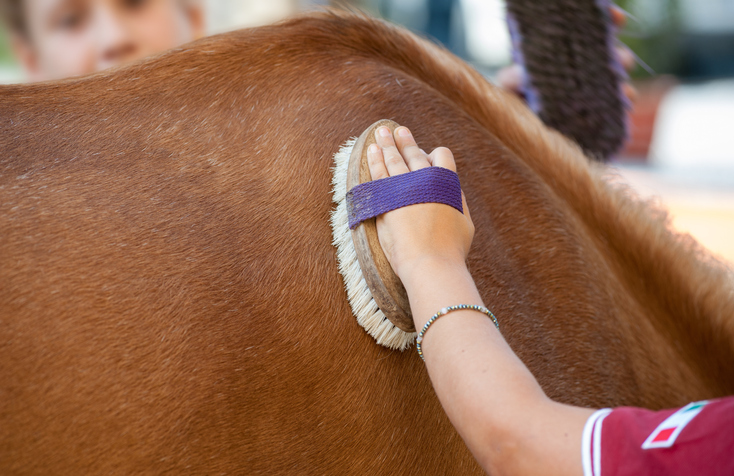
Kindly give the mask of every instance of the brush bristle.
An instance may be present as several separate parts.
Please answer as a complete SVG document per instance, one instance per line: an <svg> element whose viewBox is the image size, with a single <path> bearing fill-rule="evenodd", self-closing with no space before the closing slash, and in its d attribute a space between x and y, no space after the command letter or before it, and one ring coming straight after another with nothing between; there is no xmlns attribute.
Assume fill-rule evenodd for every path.
<svg viewBox="0 0 734 476"><path fill-rule="evenodd" d="M622 88L626 74L615 53L616 38L609 11L611 4L610 0L507 0L508 20L514 43L516 62L524 67L526 83L524 89L528 103L546 124L576 141L591 158L606 160L620 150L627 136L627 109L629 105Z"/></svg>
<svg viewBox="0 0 734 476"><path fill-rule="evenodd" d="M361 271L348 223L348 217L346 205L346 195L347 173L350 156L357 138L355 138L347 141L334 156L335 165L332 178L333 191L333 200L336 206L331 215L331 224L334 239L332 243L336 246L339 270L344 280L347 296L352 310L358 322L379 344L392 349L404 350L409 347L415 338L416 333L406 333L392 324L379 308L373 298Z"/></svg>

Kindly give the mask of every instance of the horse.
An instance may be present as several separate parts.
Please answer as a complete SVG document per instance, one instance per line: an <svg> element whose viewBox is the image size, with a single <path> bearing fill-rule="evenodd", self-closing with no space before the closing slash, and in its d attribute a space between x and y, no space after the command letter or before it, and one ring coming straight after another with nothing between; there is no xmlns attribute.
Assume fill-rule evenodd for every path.
<svg viewBox="0 0 734 476"><path fill-rule="evenodd" d="M544 126L519 99L498 89L451 53L395 26L357 14L330 11L308 14L274 25L206 38L133 65L59 82L5 86L0 89L0 437L0 474L482 474L442 410L418 355L381 348L358 325L349 308L329 231L331 158L341 145L381 117L409 126L422 148L448 146L453 152L477 234L467 263L486 304L500 320L502 334L553 400L588 407L632 405L656 409L734 393L734 297L730 271L688 236L672 233L666 213L605 179L606 168L590 163L576 144Z"/></svg>

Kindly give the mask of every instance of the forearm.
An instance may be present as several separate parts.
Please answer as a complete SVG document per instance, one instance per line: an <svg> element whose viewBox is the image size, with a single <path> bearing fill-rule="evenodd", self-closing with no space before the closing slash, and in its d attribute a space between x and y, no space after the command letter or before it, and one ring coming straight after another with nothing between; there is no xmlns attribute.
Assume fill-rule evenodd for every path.
<svg viewBox="0 0 734 476"><path fill-rule="evenodd" d="M435 321L424 337L422 344L427 367L436 392L450 419L482 466L494 474L578 475L582 473L580 448L583 426L592 411L557 404L547 399L532 375L515 355L487 317L477 311L453 311ZM444 204L421 203L398 209L378 217L377 226L381 245L391 265L406 287L416 327L420 329L431 316L444 307L461 304L483 304L464 262L473 238L473 226L465 199L462 213ZM377 145L369 149L369 168L374 180L408 172L433 165L456 171L453 155L447 148L437 148L428 156L419 148L406 128L397 128L395 136L384 126L375 133Z"/></svg>
<svg viewBox="0 0 734 476"><path fill-rule="evenodd" d="M545 396L534 377L512 351L489 318L475 311L455 311L434 321L422 342L427 368L437 394L450 419L483 467L496 473L549 474L580 474L580 437L584 422L592 411L564 406L552 402ZM464 264L427 260L405 272L404 283L409 296L416 327L420 329L431 316L441 308L457 304L483 304L472 279ZM547 466L548 455L554 460L553 469ZM569 455L559 460L559 453Z"/></svg>

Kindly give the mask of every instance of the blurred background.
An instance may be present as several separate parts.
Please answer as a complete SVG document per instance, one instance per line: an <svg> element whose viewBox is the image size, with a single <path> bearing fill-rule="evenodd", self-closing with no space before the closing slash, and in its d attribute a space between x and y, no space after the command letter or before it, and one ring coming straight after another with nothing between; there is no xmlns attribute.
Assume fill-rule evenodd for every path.
<svg viewBox="0 0 734 476"><path fill-rule="evenodd" d="M617 37L637 55L638 65L630 74L639 95L630 114L631 135L627 148L611 162L609 180L627 182L640 196L652 198L670 210L673 228L691 234L723 260L734 263L734 0L620 0L616 3L628 12L628 22ZM505 6L502 0L358 0L334 2L311 0L169 0L193 3L200 7L204 18L204 34L214 34L234 29L252 27L278 21L298 13L331 4L350 5L404 26L445 46L469 62L490 80L495 82L498 71L511 63L511 45L505 21ZM13 52L11 29L3 22L0 37L0 83L24 82L28 78ZM136 5L159 0L85 0L90 3L124 1ZM46 0L45 4L62 3L69 0ZM40 0L4 0L8 2L36 2Z"/></svg>

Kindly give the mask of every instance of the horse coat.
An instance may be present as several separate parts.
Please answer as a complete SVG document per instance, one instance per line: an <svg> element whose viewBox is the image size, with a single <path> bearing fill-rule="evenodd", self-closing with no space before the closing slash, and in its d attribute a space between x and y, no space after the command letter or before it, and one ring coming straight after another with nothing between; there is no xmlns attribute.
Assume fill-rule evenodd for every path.
<svg viewBox="0 0 734 476"><path fill-rule="evenodd" d="M275 25L204 39L129 67L58 82L0 88L0 374L0 474L481 474L480 469L440 408L423 365L414 351L397 352L378 347L352 317L337 265L329 224L332 156L343 142L379 118L390 118L409 127L425 150L444 145L453 151L477 231L468 264L484 300L501 321L503 335L553 399L581 406L635 405L658 408L734 393L734 301L729 271L686 236L671 234L664 213L603 180L604 169L590 164L576 146L543 126L518 99L493 87L459 59L405 31L371 19L344 13L319 13Z"/></svg>

